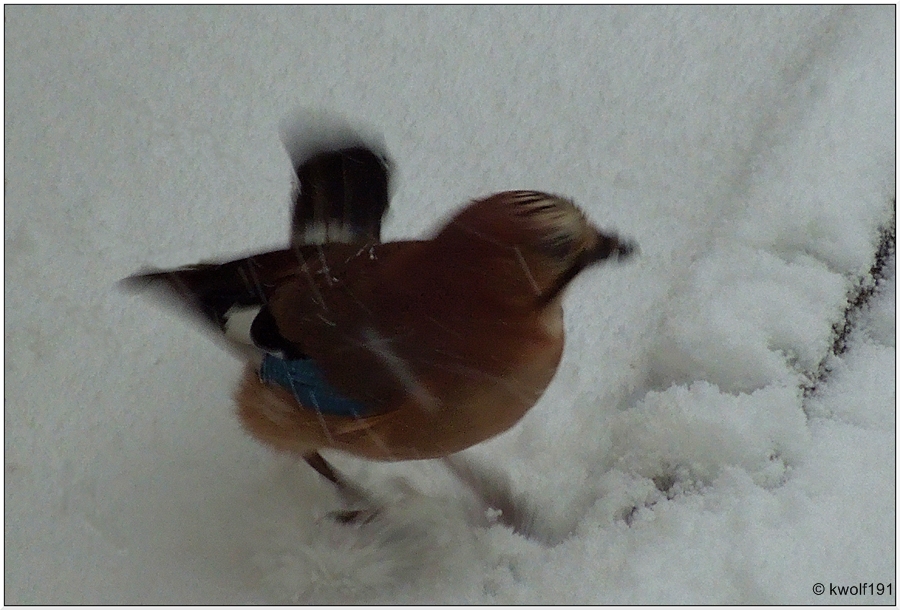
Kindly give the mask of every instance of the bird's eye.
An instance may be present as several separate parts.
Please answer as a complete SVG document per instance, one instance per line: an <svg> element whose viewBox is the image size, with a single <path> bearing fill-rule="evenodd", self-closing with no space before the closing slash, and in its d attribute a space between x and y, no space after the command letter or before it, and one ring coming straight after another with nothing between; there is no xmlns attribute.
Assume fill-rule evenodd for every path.
<svg viewBox="0 0 900 610"><path fill-rule="evenodd" d="M561 261L565 261L572 257L576 244L573 236L564 234L550 236L542 242L543 249L551 257Z"/></svg>

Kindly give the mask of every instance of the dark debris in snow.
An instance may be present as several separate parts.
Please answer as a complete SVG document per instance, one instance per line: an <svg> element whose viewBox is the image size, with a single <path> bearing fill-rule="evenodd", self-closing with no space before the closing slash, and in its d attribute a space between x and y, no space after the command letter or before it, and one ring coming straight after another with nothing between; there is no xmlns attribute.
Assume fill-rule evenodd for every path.
<svg viewBox="0 0 900 610"><path fill-rule="evenodd" d="M848 295L847 303L842 319L832 325L832 343L828 352L820 362L816 370L808 373L808 381L802 385L804 400L815 395L820 385L826 381L832 371L831 362L834 357L842 355L848 350L849 338L854 329L858 314L866 308L871 300L878 292L884 279L885 267L895 252L896 236L896 199L892 205L891 219L879 228L879 242L872 265L867 273L858 280Z"/></svg>

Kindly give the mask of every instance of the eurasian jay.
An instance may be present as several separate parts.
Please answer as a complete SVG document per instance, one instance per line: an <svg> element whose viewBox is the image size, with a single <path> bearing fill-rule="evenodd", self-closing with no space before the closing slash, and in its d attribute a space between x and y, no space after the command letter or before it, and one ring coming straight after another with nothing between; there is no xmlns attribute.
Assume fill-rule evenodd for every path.
<svg viewBox="0 0 900 610"><path fill-rule="evenodd" d="M535 191L505 191L468 203L428 239L382 243L379 234L389 199L390 163L382 153L361 142L291 153L299 184L294 195L290 247L228 262L198 264L170 270L143 272L126 279L126 286L156 285L240 350L248 362L236 393L238 415L247 432L270 447L300 456L343 491L353 494L353 487L322 458L320 449L334 449L372 460L414 460L448 456L507 431L534 406L555 374L564 346L562 296L565 288L583 269L610 258L626 258L636 245L595 227L570 199ZM350 511L344 520L356 518L361 511Z"/></svg>

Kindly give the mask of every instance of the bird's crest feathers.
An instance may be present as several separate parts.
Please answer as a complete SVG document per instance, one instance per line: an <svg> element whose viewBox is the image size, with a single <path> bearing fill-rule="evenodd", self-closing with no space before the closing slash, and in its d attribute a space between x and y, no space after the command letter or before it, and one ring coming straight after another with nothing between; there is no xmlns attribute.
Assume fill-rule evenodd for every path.
<svg viewBox="0 0 900 610"><path fill-rule="evenodd" d="M580 242L589 241L594 232L591 228L582 210L569 199L536 191L511 191L508 196L515 206L516 214L527 219L541 234L541 241L550 248L551 253L564 256L569 253L574 245Z"/></svg>

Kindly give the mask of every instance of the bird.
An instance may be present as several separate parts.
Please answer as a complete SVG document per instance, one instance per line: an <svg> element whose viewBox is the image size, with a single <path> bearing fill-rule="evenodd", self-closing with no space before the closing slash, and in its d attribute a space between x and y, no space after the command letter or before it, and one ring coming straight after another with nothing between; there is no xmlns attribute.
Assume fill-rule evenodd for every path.
<svg viewBox="0 0 900 610"><path fill-rule="evenodd" d="M393 163L380 147L361 137L308 147L287 145L296 177L288 247L221 262L207 262L170 269L145 269L122 281L129 290L151 288L202 323L240 355L246 364L234 395L239 419L247 433L271 448L300 457L351 499L363 494L322 456L321 450L334 450L375 461L421 460L448 457L509 430L537 403L557 371L564 348L563 293L581 272L608 260L624 260L637 252L637 243L596 227L570 198L533 190L510 190L471 200L424 239L382 242L381 225L389 207ZM343 511L340 520L370 519L374 510Z"/></svg>

